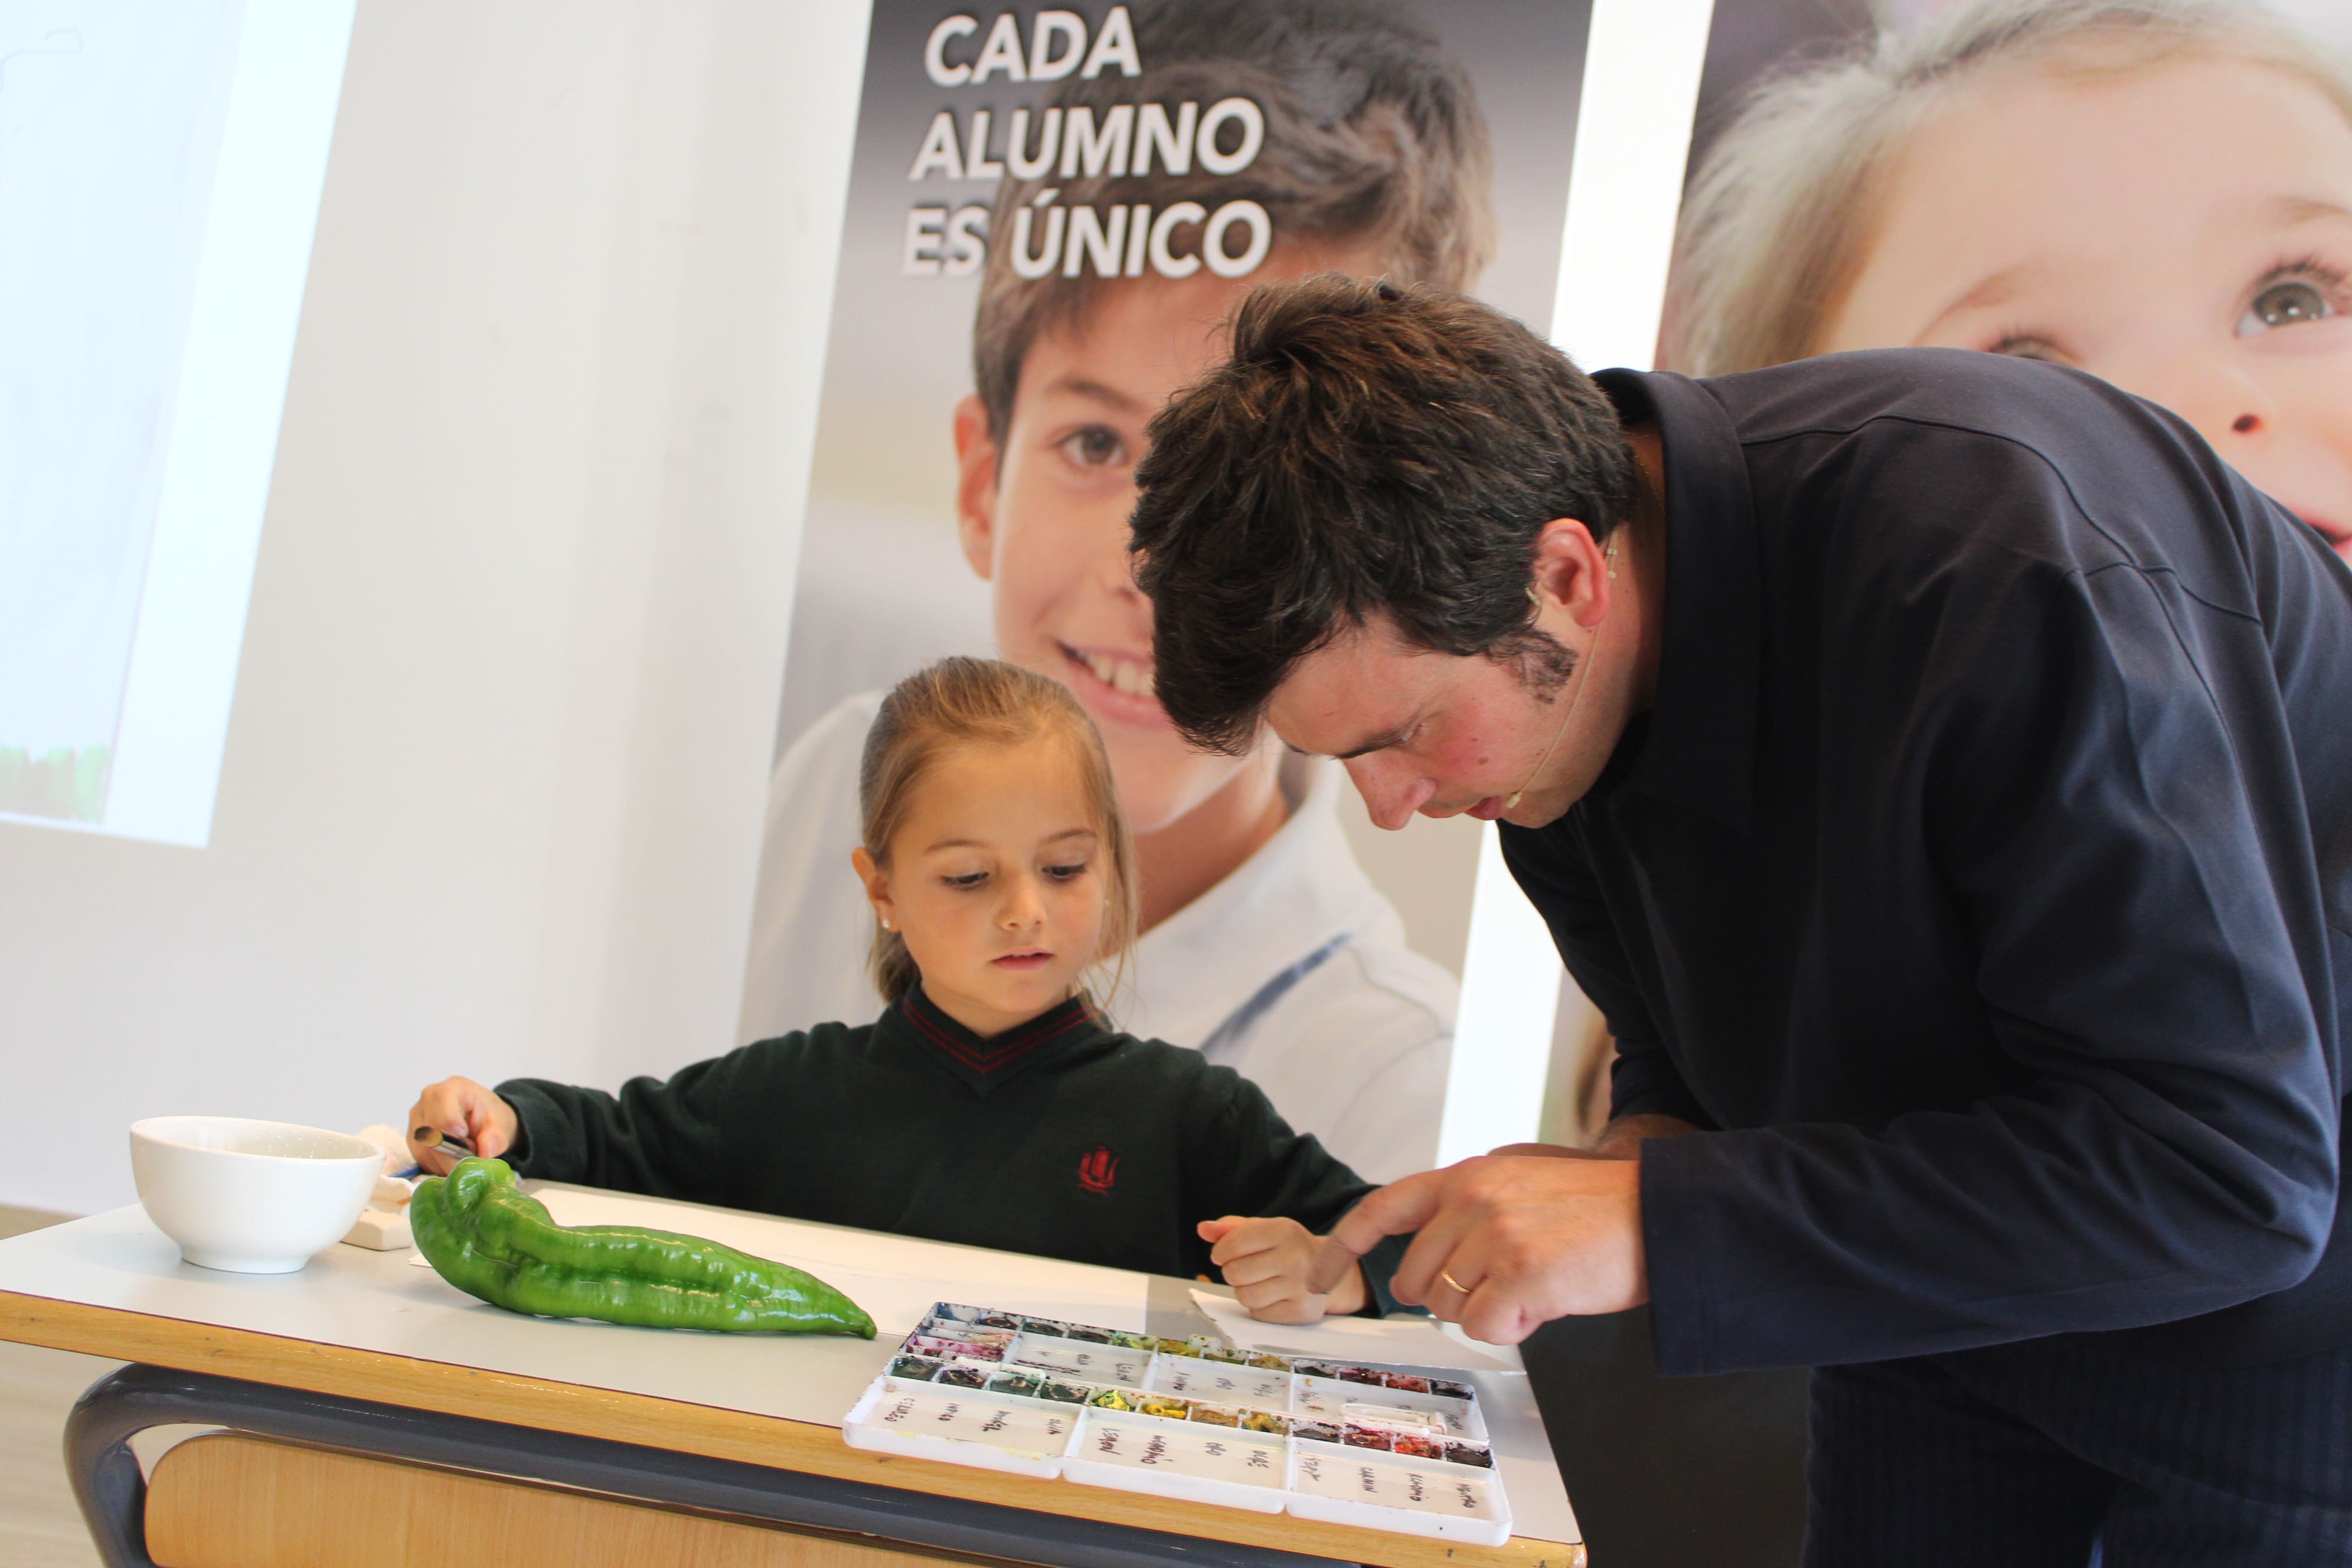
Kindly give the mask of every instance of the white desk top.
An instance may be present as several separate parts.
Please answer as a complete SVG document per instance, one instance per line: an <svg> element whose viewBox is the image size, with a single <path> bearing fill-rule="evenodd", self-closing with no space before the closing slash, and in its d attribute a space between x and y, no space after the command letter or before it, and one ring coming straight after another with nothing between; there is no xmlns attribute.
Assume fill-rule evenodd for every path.
<svg viewBox="0 0 2352 1568"><path fill-rule="evenodd" d="M872 1342L845 1337L708 1334L527 1317L491 1307L455 1289L429 1269L411 1267L412 1254L333 1246L295 1275L247 1277L189 1266L136 1205L0 1241L0 1290L835 1427L906 1331L904 1300L947 1300L1169 1336L1215 1331L1178 1282L1100 1268L634 1197L674 1212L668 1227L720 1239L755 1253L810 1267L874 1313L881 1332ZM1474 1373L1498 1464L1519 1533L1559 1542L1581 1540L1524 1375ZM531 1184L562 1210L567 1188Z"/></svg>

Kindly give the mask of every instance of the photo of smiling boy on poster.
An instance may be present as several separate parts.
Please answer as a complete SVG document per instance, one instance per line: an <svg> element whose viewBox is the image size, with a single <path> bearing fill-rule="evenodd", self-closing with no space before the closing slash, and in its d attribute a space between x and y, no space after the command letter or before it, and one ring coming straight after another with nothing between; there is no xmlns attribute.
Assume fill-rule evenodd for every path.
<svg viewBox="0 0 2352 1568"><path fill-rule="evenodd" d="M1223 322L1254 285L1333 269L1481 291L1534 318L1549 308L1581 63L1583 5L1530 18L1499 4L1446 7L1442 42L1433 10L1358 0L1219 0L994 13L877 3L755 915L740 1034L748 1041L815 1013L859 1023L880 1011L862 963L870 921L845 866L856 840L857 755L881 688L940 652L997 653L1067 684L1101 729L1137 841L1144 931L1114 1015L1131 1032L1200 1049L1261 1085L1286 1118L1374 1181L1423 1168L1435 1156L1461 956L1414 951L1395 905L1415 890L1374 885L1340 827L1342 770L1266 745L1243 758L1211 757L1184 744L1152 696L1150 610L1132 581L1125 528L1148 417L1223 353ZM1455 45L1508 73L1466 70Z"/></svg>

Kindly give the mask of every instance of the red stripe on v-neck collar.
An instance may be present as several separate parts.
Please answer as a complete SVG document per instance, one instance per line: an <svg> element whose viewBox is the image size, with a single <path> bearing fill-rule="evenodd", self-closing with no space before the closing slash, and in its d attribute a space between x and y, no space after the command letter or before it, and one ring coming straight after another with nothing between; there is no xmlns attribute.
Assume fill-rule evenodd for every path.
<svg viewBox="0 0 2352 1568"><path fill-rule="evenodd" d="M1082 1006L1057 1024L1026 1037L1017 1037L1024 1026L996 1038L1005 1043L994 1048L978 1048L956 1037L929 1016L934 1006L918 993L908 993L902 1014L926 1038L974 1071L987 1076L1080 1026L1092 1022L1096 1016L1091 1006Z"/></svg>

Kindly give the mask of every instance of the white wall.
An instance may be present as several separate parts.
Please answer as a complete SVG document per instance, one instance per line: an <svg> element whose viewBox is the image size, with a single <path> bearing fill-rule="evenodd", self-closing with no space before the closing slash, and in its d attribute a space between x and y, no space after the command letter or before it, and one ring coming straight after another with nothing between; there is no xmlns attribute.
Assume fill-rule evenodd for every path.
<svg viewBox="0 0 2352 1568"><path fill-rule="evenodd" d="M1685 165L1714 0L1595 0L1587 52L1551 330L1552 341L1582 366L1649 368L1658 331ZM1483 839L1462 972L1464 986L1437 1157L1440 1164L1568 1129L1576 1119L1559 1111L1597 1037L1597 1011L1563 971L1549 929L1507 872L1494 829Z"/></svg>
<svg viewBox="0 0 2352 1568"><path fill-rule="evenodd" d="M698 1058L731 1038L863 41L865 5L802 0L363 0L352 45L263 538L211 847L198 851L0 824L0 1035L16 1114L0 1154L0 1202L87 1212L131 1198L123 1129L137 1116L186 1111L247 1114L343 1127L399 1117L423 1082L457 1070L488 1080L524 1071L602 1082Z"/></svg>

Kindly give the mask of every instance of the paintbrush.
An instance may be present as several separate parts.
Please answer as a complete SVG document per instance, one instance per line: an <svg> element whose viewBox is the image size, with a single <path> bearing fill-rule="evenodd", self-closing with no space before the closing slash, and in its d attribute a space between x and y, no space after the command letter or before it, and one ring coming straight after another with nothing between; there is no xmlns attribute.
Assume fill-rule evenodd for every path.
<svg viewBox="0 0 2352 1568"><path fill-rule="evenodd" d="M439 1150L459 1159L474 1156L476 1151L463 1136L447 1133L430 1126L419 1126L412 1131L412 1142L421 1150Z"/></svg>

